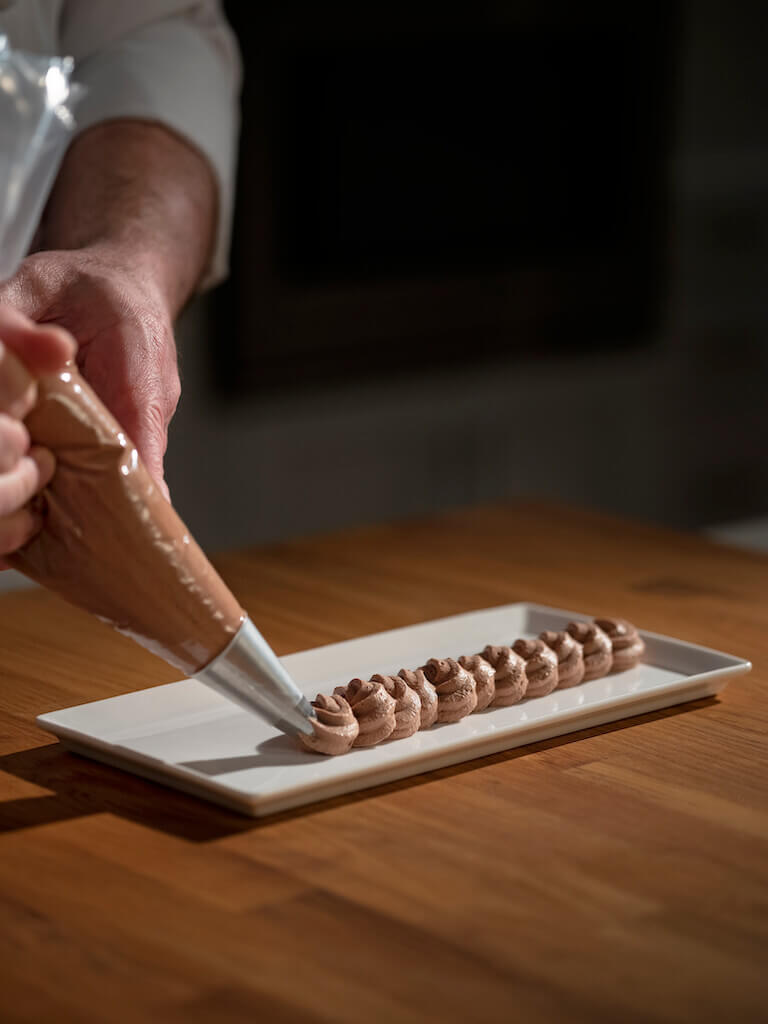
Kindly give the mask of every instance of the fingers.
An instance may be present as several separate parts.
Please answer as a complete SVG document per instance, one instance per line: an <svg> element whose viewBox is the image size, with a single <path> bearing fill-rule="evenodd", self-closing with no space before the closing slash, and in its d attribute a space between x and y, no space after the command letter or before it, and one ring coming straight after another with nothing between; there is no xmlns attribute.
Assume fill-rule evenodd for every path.
<svg viewBox="0 0 768 1024"><path fill-rule="evenodd" d="M51 480L55 470L55 461L51 452L43 448L32 448L26 456L22 457L11 471L0 475L0 519L14 517L23 506ZM12 549L0 550L0 554L6 553Z"/></svg>
<svg viewBox="0 0 768 1024"><path fill-rule="evenodd" d="M36 385L33 378L14 353L10 350L0 341L0 410L17 419L23 419L33 406L36 398Z"/></svg>
<svg viewBox="0 0 768 1024"><path fill-rule="evenodd" d="M159 478L153 475L155 480L163 496L167 502L171 503L170 491L166 482L164 478L161 475Z"/></svg>
<svg viewBox="0 0 768 1024"><path fill-rule="evenodd" d="M37 484L32 496L38 493L51 482L56 470L56 462L54 454L48 449L44 447L34 446L29 450L29 456L34 462L37 468L38 479Z"/></svg>
<svg viewBox="0 0 768 1024"><path fill-rule="evenodd" d="M34 405L36 394L35 376L58 369L74 356L76 346L70 335L62 329L53 325L38 325L13 308L0 305L0 410L18 419L22 419Z"/></svg>
<svg viewBox="0 0 768 1024"><path fill-rule="evenodd" d="M12 306L0 305L0 341L17 356L33 377L60 369L66 362L74 358L77 348L76 342L68 332L55 324L37 324Z"/></svg>
<svg viewBox="0 0 768 1024"><path fill-rule="evenodd" d="M150 474L166 500L170 501L169 491L164 479L164 458L166 434L164 427L161 434L147 430L137 425L134 429L133 439L140 456Z"/></svg>
<svg viewBox="0 0 768 1024"><path fill-rule="evenodd" d="M42 525L42 521L40 517L29 509L25 507L8 516L0 517L0 555L10 554L22 547L30 541L40 529ZM1 560L0 567L5 567Z"/></svg>
<svg viewBox="0 0 768 1024"><path fill-rule="evenodd" d="M8 417L0 415L0 455L8 462L11 457L9 453L15 447L19 452L10 470L0 470L0 556L10 554L26 544L39 530L42 524L40 516L28 507L27 502L51 481L55 471L55 458L48 449L33 447L24 455L29 446L29 437L24 427ZM0 557L0 572L7 567Z"/></svg>
<svg viewBox="0 0 768 1024"><path fill-rule="evenodd" d="M111 404L113 413L135 445L142 461L166 500L170 500L169 491L164 479L164 457L167 446L167 425L171 414L164 411L164 403L158 400L146 400L137 405L135 393L122 393Z"/></svg>
<svg viewBox="0 0 768 1024"><path fill-rule="evenodd" d="M164 480L163 462L167 443L167 429L181 395L175 344L170 325L162 316L147 316L140 320L124 318L117 329L109 333L105 332L83 345L80 351L81 372L134 443L142 460L164 497L169 497Z"/></svg>
<svg viewBox="0 0 768 1024"><path fill-rule="evenodd" d="M28 432L24 425L18 420L4 413L0 413L0 475L10 472L27 452L30 446L30 440Z"/></svg>
<svg viewBox="0 0 768 1024"><path fill-rule="evenodd" d="M0 556L10 554L28 543L42 526L42 518L27 506L27 502L50 481L55 471L55 459L51 452L46 449L33 447L26 456L22 457L11 471L0 474ZM0 557L0 570L7 568Z"/></svg>

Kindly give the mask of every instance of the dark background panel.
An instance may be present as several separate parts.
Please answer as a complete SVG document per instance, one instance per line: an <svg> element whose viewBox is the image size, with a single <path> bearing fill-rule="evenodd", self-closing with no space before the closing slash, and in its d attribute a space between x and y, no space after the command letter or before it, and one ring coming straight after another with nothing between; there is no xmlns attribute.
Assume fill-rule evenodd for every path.
<svg viewBox="0 0 768 1024"><path fill-rule="evenodd" d="M292 3L264 8L258 18L242 4L228 6L244 57L243 123L232 279L219 295L231 338L216 371L222 389L239 393L401 373L431 365L506 354L533 357L550 351L633 344L661 319L667 242L667 163L674 84L673 50L678 26L675 4L652 4L626 18L597 7L466 6L460 18L375 4L351 20L346 6ZM615 326L622 310L630 313L618 335Z"/></svg>

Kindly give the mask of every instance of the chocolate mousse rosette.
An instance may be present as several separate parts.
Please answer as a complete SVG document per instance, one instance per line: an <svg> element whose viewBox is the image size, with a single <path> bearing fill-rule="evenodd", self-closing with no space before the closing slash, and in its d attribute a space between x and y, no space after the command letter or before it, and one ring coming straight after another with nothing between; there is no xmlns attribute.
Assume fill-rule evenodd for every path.
<svg viewBox="0 0 768 1024"><path fill-rule="evenodd" d="M480 711L486 708L493 702L495 695L495 668L480 654L462 655L458 660L460 665L468 671L474 678L476 686L477 702L475 710Z"/></svg>
<svg viewBox="0 0 768 1024"><path fill-rule="evenodd" d="M549 695L556 688L558 681L558 663L557 654L539 639L535 639L517 639L513 645L513 650L525 661L525 670L528 681L526 696L533 698Z"/></svg>
<svg viewBox="0 0 768 1024"><path fill-rule="evenodd" d="M550 630L539 633L539 639L557 655L558 663L558 689L568 688L577 685L583 681L585 669L582 646L566 631L554 631Z"/></svg>
<svg viewBox="0 0 768 1024"><path fill-rule="evenodd" d="M495 669L495 693L492 706L508 706L519 702L526 693L528 682L525 669L525 662L511 647L504 645L498 646L488 645L483 649L482 656Z"/></svg>
<svg viewBox="0 0 768 1024"><path fill-rule="evenodd" d="M316 718L312 721L314 733L309 736L302 734L299 739L310 751L331 756L347 753L353 745L359 734L359 724L344 696L319 694L312 703Z"/></svg>
<svg viewBox="0 0 768 1024"><path fill-rule="evenodd" d="M638 633L636 627L626 620L613 617L602 617L594 620L596 625L608 636L612 645L613 661L612 672L620 672L632 668L639 663L645 652L645 645Z"/></svg>
<svg viewBox="0 0 768 1024"><path fill-rule="evenodd" d="M433 684L437 692L438 702L437 722L441 723L446 722L457 722L473 712L477 704L476 682L470 672L452 658L445 659L431 658L422 669L429 682Z"/></svg>
<svg viewBox="0 0 768 1024"><path fill-rule="evenodd" d="M355 678L345 687L336 687L334 694L345 698L358 722L359 732L353 743L353 747L365 747L375 745L390 737L396 728L395 712L396 702L382 685L378 683Z"/></svg>
<svg viewBox="0 0 768 1024"><path fill-rule="evenodd" d="M567 631L576 641L582 645L585 671L582 682L586 682L606 675L611 671L613 660L612 644L610 639L604 631L595 623L583 622L570 622L567 627Z"/></svg>
<svg viewBox="0 0 768 1024"><path fill-rule="evenodd" d="M437 719L438 707L438 696L435 688L426 677L422 669L411 670L403 668L397 673L405 682L409 688L417 694L420 700L420 729L424 730L432 726Z"/></svg>
<svg viewBox="0 0 768 1024"><path fill-rule="evenodd" d="M408 687L405 681L397 675L391 676L379 674L374 674L371 678L371 682L380 683L395 701L395 728L389 738L393 740L405 738L414 734L420 728L421 716L421 702L417 693Z"/></svg>

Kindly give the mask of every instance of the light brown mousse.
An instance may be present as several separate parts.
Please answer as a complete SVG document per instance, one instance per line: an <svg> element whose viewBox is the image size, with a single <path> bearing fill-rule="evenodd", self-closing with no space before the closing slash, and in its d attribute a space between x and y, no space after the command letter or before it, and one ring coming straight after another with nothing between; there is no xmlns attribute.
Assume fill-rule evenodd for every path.
<svg viewBox="0 0 768 1024"><path fill-rule="evenodd" d="M345 698L358 722L359 732L353 743L353 747L366 747L375 745L390 737L396 728L395 712L396 702L380 683L355 678L345 687L335 687L334 694Z"/></svg>
<svg viewBox="0 0 768 1024"><path fill-rule="evenodd" d="M414 734L420 728L421 716L421 702L417 693L408 687L405 681L398 676L376 674L371 677L372 682L380 683L395 701L395 728L389 738L393 740L405 738Z"/></svg>
<svg viewBox="0 0 768 1024"><path fill-rule="evenodd" d="M582 646L567 631L544 631L538 635L543 643L555 652L558 660L558 689L568 688L579 684L584 679L584 662Z"/></svg>
<svg viewBox="0 0 768 1024"><path fill-rule="evenodd" d="M558 682L557 655L539 639L517 639L513 645L513 650L525 661L525 670L528 681L526 696L532 698L548 695L556 688Z"/></svg>
<svg viewBox="0 0 768 1024"><path fill-rule="evenodd" d="M38 402L25 421L33 441L54 451L58 463L54 477L35 502L45 521L42 530L18 552L5 559L14 568L126 634L188 675L200 670L222 652L238 631L246 615L154 482L129 438L73 366L38 381Z"/></svg>
<svg viewBox="0 0 768 1024"><path fill-rule="evenodd" d="M613 658L612 672L618 672L627 670L636 666L641 660L645 652L645 645L635 626L626 620L619 618L602 617L595 620L596 625L611 639Z"/></svg>
<svg viewBox="0 0 768 1024"><path fill-rule="evenodd" d="M586 682L607 675L612 669L613 657L611 640L603 630L595 623L583 622L570 622L567 627L567 631L576 641L582 645L585 671L582 681Z"/></svg>
<svg viewBox="0 0 768 1024"><path fill-rule="evenodd" d="M492 706L508 706L519 702L526 693L528 682L525 670L525 662L511 647L504 645L499 646L487 645L483 651L483 657L495 668L495 694Z"/></svg>
<svg viewBox="0 0 768 1024"><path fill-rule="evenodd" d="M431 658L422 669L426 677L436 688L438 700L437 722L457 722L474 711L477 704L476 684L473 676L453 659L443 659Z"/></svg>
<svg viewBox="0 0 768 1024"><path fill-rule="evenodd" d="M469 671L474 678L476 686L477 702L475 710L479 711L483 710L491 704L495 696L495 669L481 654L475 654L470 656L464 655L458 659L460 665Z"/></svg>
<svg viewBox="0 0 768 1024"><path fill-rule="evenodd" d="M329 695L319 694L312 703L316 716L313 722L314 733L309 736L301 734L300 739L304 746L313 752L331 756L336 756L349 752L359 734L359 725L346 699L340 695Z"/></svg>
<svg viewBox="0 0 768 1024"><path fill-rule="evenodd" d="M421 669L412 670L402 668L398 674L406 683L420 697L420 729L424 730L432 726L437 719L438 707L438 697L434 686L429 682Z"/></svg>

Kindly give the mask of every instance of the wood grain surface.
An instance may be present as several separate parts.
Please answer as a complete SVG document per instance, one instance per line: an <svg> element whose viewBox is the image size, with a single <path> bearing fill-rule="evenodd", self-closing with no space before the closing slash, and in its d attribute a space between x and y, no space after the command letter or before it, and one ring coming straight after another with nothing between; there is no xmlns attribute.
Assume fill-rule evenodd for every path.
<svg viewBox="0 0 768 1024"><path fill-rule="evenodd" d="M623 615L647 629L716 647L753 660L754 670L711 699L549 741L256 822L65 752L33 723L41 712L169 681L178 673L46 592L26 592L0 597L0 1021L345 1021L607 1021L765 1021L768 1004L768 560L672 532L546 505L521 504L451 512L437 519L356 530L223 556L216 564L280 654L463 611L521 600Z"/></svg>

